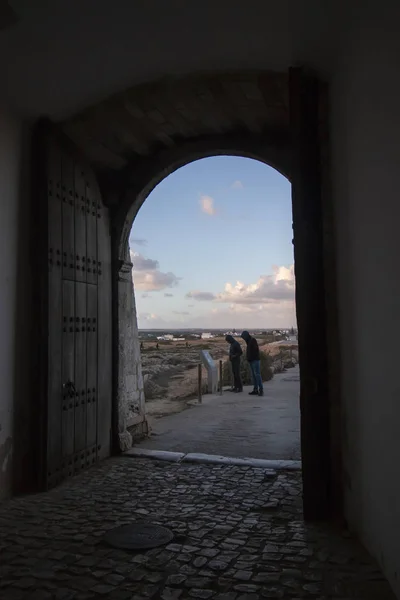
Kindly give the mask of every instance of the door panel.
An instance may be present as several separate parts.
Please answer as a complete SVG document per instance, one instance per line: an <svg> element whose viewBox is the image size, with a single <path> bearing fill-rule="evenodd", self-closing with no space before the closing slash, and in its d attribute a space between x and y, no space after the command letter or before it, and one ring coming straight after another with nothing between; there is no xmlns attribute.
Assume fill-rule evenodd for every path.
<svg viewBox="0 0 400 600"><path fill-rule="evenodd" d="M112 396L112 385L111 372L107 366L112 350L111 309L111 249L109 244L102 243L109 237L109 230L108 211L101 205L100 196L96 182L93 178L90 187L96 190L96 209L98 240L97 282L98 292L98 382L97 386L98 392L97 436L98 442L97 448L99 458L102 459L110 454L111 444L111 422L108 418L112 410L111 400Z"/></svg>
<svg viewBox="0 0 400 600"><path fill-rule="evenodd" d="M86 402L87 398L86 383L87 376L86 367L86 344L87 340L86 325L86 303L87 287L86 283L75 282L75 309L76 313L75 322L75 383L76 393L75 416L75 437L74 452L79 454L77 464L79 467L81 461L86 458L78 453L86 449Z"/></svg>
<svg viewBox="0 0 400 600"><path fill-rule="evenodd" d="M110 235L106 210L103 206L95 175L89 166L74 156L74 152L53 129L43 132L42 143L45 149L42 167L46 175L46 190L40 196L45 204L43 228L47 229L47 277L43 281L43 305L48 306L47 331L48 346L41 367L47 381L44 452L41 465L44 487L52 487L64 479L95 463L98 459L107 457L110 452L111 412L111 266Z"/></svg>
<svg viewBox="0 0 400 600"><path fill-rule="evenodd" d="M87 279L88 283L97 284L97 248L98 244L97 235L97 226L98 220L97 213L94 207L96 204L95 185L95 181L88 172L85 179L86 189L86 215L87 237Z"/></svg>
<svg viewBox="0 0 400 600"><path fill-rule="evenodd" d="M83 168L81 164L77 163L74 166L75 182L74 180L75 196L75 255L76 263L75 277L76 281L81 281L86 282L87 275L86 266L86 189Z"/></svg>
<svg viewBox="0 0 400 600"><path fill-rule="evenodd" d="M46 470L46 476L52 486L62 479L61 469L62 443L61 429L62 425L62 404L60 396L60 391L62 387L62 373L61 369L63 337L60 333L65 326L62 317L62 267L61 263L62 249L61 243L62 237L61 164L61 157L59 152L56 150L52 152L46 152L48 178L47 183L47 196L48 218L52 225L48 230L48 292L53 302L52 320L54 325L49 331L48 340L48 354L49 358L48 379L48 399L47 422L44 431L49 431L53 433L47 436L47 446L46 451L48 458L48 464Z"/></svg>
<svg viewBox="0 0 400 600"><path fill-rule="evenodd" d="M87 287L87 446L90 450L89 457L90 462L94 461L97 455L97 360L97 332L98 328L97 301L97 286L90 284Z"/></svg>
<svg viewBox="0 0 400 600"><path fill-rule="evenodd" d="M75 223L74 178L73 161L67 154L62 153L62 183L61 187L62 205L62 223L63 227L62 235L63 255L65 259L63 266L63 279L75 280Z"/></svg>
<svg viewBox="0 0 400 600"><path fill-rule="evenodd" d="M63 318L66 319L67 325L66 329L63 333L62 378L62 389L64 402L63 407L62 448L63 461L71 460L74 450L74 418L76 397L75 378L75 303L74 290L75 286L73 281L63 280ZM52 312L52 306L48 307Z"/></svg>

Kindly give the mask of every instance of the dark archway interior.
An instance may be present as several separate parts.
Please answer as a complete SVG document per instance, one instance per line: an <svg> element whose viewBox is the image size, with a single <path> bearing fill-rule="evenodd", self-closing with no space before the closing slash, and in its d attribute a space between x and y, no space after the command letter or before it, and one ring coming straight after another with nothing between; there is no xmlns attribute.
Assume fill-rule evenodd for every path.
<svg viewBox="0 0 400 600"><path fill-rule="evenodd" d="M0 498L7 498L35 484L38 463L54 485L73 474L89 463L108 456L111 436L120 452L119 427L120 361L124 346L118 327L122 289L129 302L130 261L124 254L125 234L134 215L129 208L142 201L164 167L176 162L184 145L204 143L207 151L234 148L253 153L263 147L271 165L286 165L292 186L298 322L301 348L304 504L305 518L342 516L371 552L400 597L399 482L394 473L399 444L396 424L400 417L397 370L387 368L394 363L400 287L397 271L399 204L396 200L400 151L398 142L400 87L398 72L400 4L392 0L384 2L291 2L177 2L45 0L9 0L0 9L0 70L2 74L1 127L1 218L2 258L0 443L1 449ZM34 587L13 592L23 574L14 552L39 554L37 540L41 538L49 556L60 550L58 535L79 528L76 511L93 516L93 486L82 489L67 512L65 504L75 483L71 480L60 493L60 512L66 515L54 525L46 499L56 498L59 492L37 497L37 512L33 498L15 500L3 510L6 547L4 594L30 596ZM332 545L327 561L313 561L315 546L308 546L310 529L306 524L304 541L313 554L304 564L327 575L327 587L299 582L298 595L387 596L362 561L348 588L349 565L340 562ZM97 488L112 517L121 518L113 499L126 500L126 515L158 498L159 487L150 494L140 486L141 472L136 463L119 487ZM87 358L87 337L96 343L89 362L102 350L101 368L92 374L97 383L86 387L80 374L80 405L66 407L64 383L75 381ZM52 120L58 135L53 170L43 156L31 156L36 125L41 116ZM99 401L107 413L97 421L103 426L101 448L75 439ZM81 302L84 291L63 312L60 287L70 288L70 299L78 288L94 291L106 314L97 333L98 310ZM63 318L90 318L91 331L64 331ZM95 593L82 560L70 581L84 576L88 595ZM33 524L32 514L37 522L21 551L18 533ZM89 540L75 543L77 553L95 554ZM50 595L52 585L43 579L38 594ZM63 362L66 347L71 348L71 373ZM35 454L35 442L46 447L47 456ZM176 493L176 511L164 519L179 517L181 506ZM145 574L139 591L146 595L148 578ZM97 479L94 470L78 480ZM266 540L274 529L265 527L261 533ZM115 408L113 428L110 432L112 400ZM91 214L97 200L100 216ZM286 584L279 588L282 596L288 595ZM71 260L60 265L64 251ZM51 408L54 420L43 414ZM74 165L82 166L75 179Z"/></svg>

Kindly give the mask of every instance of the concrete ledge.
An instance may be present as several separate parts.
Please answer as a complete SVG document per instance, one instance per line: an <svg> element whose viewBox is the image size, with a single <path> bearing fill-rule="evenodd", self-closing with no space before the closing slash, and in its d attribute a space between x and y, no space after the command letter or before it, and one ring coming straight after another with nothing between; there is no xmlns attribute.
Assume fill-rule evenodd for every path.
<svg viewBox="0 0 400 600"><path fill-rule="evenodd" d="M124 453L123 456L127 457L146 458L171 462L179 462L184 458L185 454L183 453L154 450L136 448L132 448Z"/></svg>
<svg viewBox="0 0 400 600"><path fill-rule="evenodd" d="M127 425L126 423L127 428L131 427L144 422L146 419L146 415L142 414L138 414L134 416L127 420Z"/></svg>
<svg viewBox="0 0 400 600"><path fill-rule="evenodd" d="M301 461L279 460L274 460L247 458L241 458L229 457L199 453L186 453L146 449L132 448L124 453L123 456L128 457L145 458L170 462L196 463L201 464L220 464L232 466L243 466L263 469L270 472L266 475L275 476L277 470L284 470L301 471Z"/></svg>
<svg viewBox="0 0 400 600"><path fill-rule="evenodd" d="M301 470L301 461L272 460L248 458L238 458L204 454L200 453L189 453L184 456L181 462L199 463L222 464L237 466L247 466L260 468L270 470L272 474L277 470Z"/></svg>

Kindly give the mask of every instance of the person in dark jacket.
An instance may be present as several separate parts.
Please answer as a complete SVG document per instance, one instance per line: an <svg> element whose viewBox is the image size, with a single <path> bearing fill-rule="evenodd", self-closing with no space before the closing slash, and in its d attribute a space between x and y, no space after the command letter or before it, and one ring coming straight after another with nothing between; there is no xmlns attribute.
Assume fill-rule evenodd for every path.
<svg viewBox="0 0 400 600"><path fill-rule="evenodd" d="M243 388L240 372L240 366L241 356L243 353L240 343L236 340L230 335L226 335L226 341L230 344L229 357L231 364L232 371L234 380L234 387L230 390L236 393L242 392Z"/></svg>
<svg viewBox="0 0 400 600"><path fill-rule="evenodd" d="M260 368L260 353L258 343L256 339L250 335L248 331L242 331L241 338L245 340L247 346L246 357L251 369L253 381L253 390L249 395L256 395L263 396L263 385Z"/></svg>

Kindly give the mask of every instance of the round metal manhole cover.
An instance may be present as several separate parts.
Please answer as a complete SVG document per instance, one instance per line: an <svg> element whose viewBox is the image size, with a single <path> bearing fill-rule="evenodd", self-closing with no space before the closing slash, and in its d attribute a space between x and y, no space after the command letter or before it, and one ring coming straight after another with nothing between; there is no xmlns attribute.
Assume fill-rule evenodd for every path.
<svg viewBox="0 0 400 600"><path fill-rule="evenodd" d="M133 550L137 550L154 548L169 543L173 538L173 533L169 530L161 526L142 523L133 524L120 526L107 532L104 539L110 545L118 549Z"/></svg>

